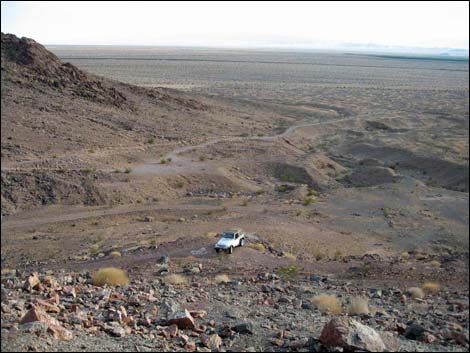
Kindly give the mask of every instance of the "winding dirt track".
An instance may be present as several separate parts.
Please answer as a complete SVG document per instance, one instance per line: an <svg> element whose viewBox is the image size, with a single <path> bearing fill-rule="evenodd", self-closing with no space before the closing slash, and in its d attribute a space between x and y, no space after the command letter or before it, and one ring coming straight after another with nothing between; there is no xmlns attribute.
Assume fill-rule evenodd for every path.
<svg viewBox="0 0 470 353"><path fill-rule="evenodd" d="M142 165L134 167L133 173L140 174L148 174L146 173L165 175L186 172L200 172L206 169L205 163L195 162L188 158L181 156L181 154L192 150L201 149L219 143L230 143L248 141L273 141L284 138L299 129L304 128L345 122L359 119L359 116L348 116L341 118L332 120L303 123L291 126L283 132L279 134L271 136L255 137L223 137L203 143L199 145L187 146L175 149L163 158L171 158L171 164L162 165L159 160L148 161ZM179 205L172 208L161 205L149 205L151 206L131 207L122 207L89 211L81 211L44 217L38 216L26 219L13 216L2 220L1 225L1 231L8 231L17 229L30 228L47 224L74 221L90 218L105 216L120 215L136 213L159 209L164 210L206 209L208 210L218 208L215 206Z"/></svg>

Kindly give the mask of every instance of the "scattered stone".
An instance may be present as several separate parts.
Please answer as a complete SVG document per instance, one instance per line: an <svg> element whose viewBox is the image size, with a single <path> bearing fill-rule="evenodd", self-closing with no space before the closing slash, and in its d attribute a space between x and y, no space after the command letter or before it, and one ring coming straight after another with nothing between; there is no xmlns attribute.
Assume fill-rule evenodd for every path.
<svg viewBox="0 0 470 353"><path fill-rule="evenodd" d="M405 338L412 340L419 340L423 339L425 333L425 329L422 325L412 323L410 326L409 324L403 334Z"/></svg>
<svg viewBox="0 0 470 353"><path fill-rule="evenodd" d="M37 307L33 306L21 319L19 323L21 325L29 323L38 321L47 324L48 328L47 330L54 338L62 340L68 340L72 339L72 333L66 329L62 327L60 323L56 320Z"/></svg>
<svg viewBox="0 0 470 353"><path fill-rule="evenodd" d="M195 329L195 325L194 318L193 318L188 310L184 309L184 310L177 311L169 316L168 323L168 325L176 324L177 325L179 329L189 329L193 330Z"/></svg>
<svg viewBox="0 0 470 353"><path fill-rule="evenodd" d="M320 338L321 343L328 347L340 347L346 350L362 350L379 352L383 352L386 348L379 334L373 329L360 323L353 319L344 317L331 319L323 328Z"/></svg>
<svg viewBox="0 0 470 353"><path fill-rule="evenodd" d="M251 323L241 323L239 324L238 324L233 327L232 328L233 331L240 334L253 334L253 327Z"/></svg>
<svg viewBox="0 0 470 353"><path fill-rule="evenodd" d="M220 336L216 334L213 334L209 336L205 334L200 335L201 343L212 351L218 351L220 347L222 344L222 340Z"/></svg>
<svg viewBox="0 0 470 353"><path fill-rule="evenodd" d="M38 288L40 284L40 280L37 274L38 273L31 273L27 278L22 288L30 292L34 289L38 289Z"/></svg>

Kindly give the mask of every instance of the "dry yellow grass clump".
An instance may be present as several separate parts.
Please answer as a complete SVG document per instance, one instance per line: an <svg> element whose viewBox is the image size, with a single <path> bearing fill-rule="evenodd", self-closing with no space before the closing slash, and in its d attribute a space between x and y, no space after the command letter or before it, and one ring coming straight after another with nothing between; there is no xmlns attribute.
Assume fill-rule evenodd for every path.
<svg viewBox="0 0 470 353"><path fill-rule="evenodd" d="M103 268L99 270L94 274L93 279L93 284L97 286L101 286L105 284L114 286L119 285L126 285L129 283L129 279L124 271L117 268L110 267L106 268Z"/></svg>
<svg viewBox="0 0 470 353"><path fill-rule="evenodd" d="M261 252L265 252L266 250L265 246L263 244L259 243L254 243L246 245L251 248Z"/></svg>
<svg viewBox="0 0 470 353"><path fill-rule="evenodd" d="M99 244L96 244L92 245L89 249L90 254L92 254L93 255L98 253L100 248L100 245Z"/></svg>
<svg viewBox="0 0 470 353"><path fill-rule="evenodd" d="M404 259L408 259L410 256L411 255L407 252L402 252L400 255L400 257Z"/></svg>
<svg viewBox="0 0 470 353"><path fill-rule="evenodd" d="M441 263L440 262L436 260L433 260L429 262L429 266L430 265L434 267L441 267Z"/></svg>
<svg viewBox="0 0 470 353"><path fill-rule="evenodd" d="M407 289L407 293L414 299L423 299L425 295L422 289L418 287L411 287Z"/></svg>
<svg viewBox="0 0 470 353"><path fill-rule="evenodd" d="M436 293L440 290L440 286L438 283L434 282L427 282L423 284L422 289L425 293Z"/></svg>
<svg viewBox="0 0 470 353"><path fill-rule="evenodd" d="M319 295L312 298L312 304L314 304L320 311L325 312L336 315L341 313L342 311L341 303L339 301L335 296L329 295Z"/></svg>
<svg viewBox="0 0 470 353"><path fill-rule="evenodd" d="M295 255L291 253L285 252L283 253L283 257L294 261L297 259Z"/></svg>
<svg viewBox="0 0 470 353"><path fill-rule="evenodd" d="M215 282L218 283L226 283L230 282L230 279L228 275L224 274L219 274L221 275L217 275L214 279Z"/></svg>
<svg viewBox="0 0 470 353"><path fill-rule="evenodd" d="M121 257L121 253L118 251L112 251L109 255L109 257L114 258Z"/></svg>
<svg viewBox="0 0 470 353"><path fill-rule="evenodd" d="M166 284L177 285L186 285L188 282L187 278L185 276L178 274L173 274L165 276L164 281Z"/></svg>
<svg viewBox="0 0 470 353"><path fill-rule="evenodd" d="M368 304L368 299L363 297L354 297L356 298L352 298L350 303L348 307L348 311L349 315L354 315L369 314L370 312Z"/></svg>

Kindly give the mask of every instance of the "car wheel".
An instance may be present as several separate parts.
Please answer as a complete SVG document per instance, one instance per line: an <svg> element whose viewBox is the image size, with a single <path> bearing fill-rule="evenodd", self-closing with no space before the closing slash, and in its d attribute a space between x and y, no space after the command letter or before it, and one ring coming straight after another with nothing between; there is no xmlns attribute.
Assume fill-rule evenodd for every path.
<svg viewBox="0 0 470 353"><path fill-rule="evenodd" d="M228 251L230 255L231 254L233 253L233 246L231 246Z"/></svg>
<svg viewBox="0 0 470 353"><path fill-rule="evenodd" d="M220 249L215 249L218 254L220 251Z"/></svg>
<svg viewBox="0 0 470 353"><path fill-rule="evenodd" d="M240 246L243 247L244 245L244 239L241 239L240 242Z"/></svg>

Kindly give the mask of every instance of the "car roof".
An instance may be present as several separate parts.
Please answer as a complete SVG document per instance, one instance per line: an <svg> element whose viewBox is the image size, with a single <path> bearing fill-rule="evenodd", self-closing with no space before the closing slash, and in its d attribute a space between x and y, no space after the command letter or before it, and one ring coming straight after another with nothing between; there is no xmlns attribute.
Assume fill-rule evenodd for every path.
<svg viewBox="0 0 470 353"><path fill-rule="evenodd" d="M241 229L230 229L232 230L227 230L222 233L240 233L241 231Z"/></svg>

